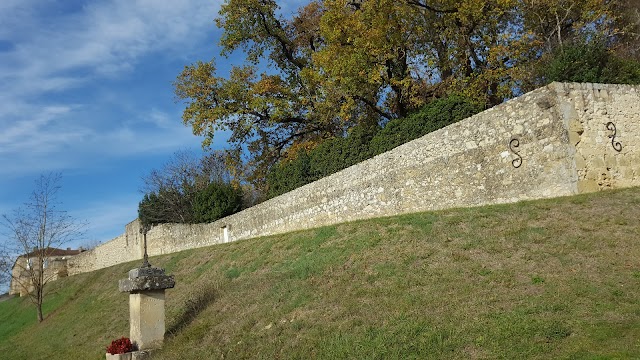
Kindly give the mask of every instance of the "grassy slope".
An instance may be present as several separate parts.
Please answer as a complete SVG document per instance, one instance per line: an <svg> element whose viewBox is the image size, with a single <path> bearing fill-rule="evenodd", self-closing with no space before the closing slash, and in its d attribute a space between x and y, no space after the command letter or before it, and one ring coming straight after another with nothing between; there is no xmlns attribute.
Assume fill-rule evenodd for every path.
<svg viewBox="0 0 640 360"><path fill-rule="evenodd" d="M167 323L170 333L164 349L153 358L169 359L250 358L452 358L551 358L584 359L640 358L640 188L558 199L479 208L441 211L363 221L182 252L153 258L152 263L176 275L177 287L167 292ZM129 263L52 283L45 323L35 324L35 313L24 298L0 302L0 357L10 359L103 358L104 348L111 339L128 334L127 296L117 292L117 283L135 263Z"/></svg>

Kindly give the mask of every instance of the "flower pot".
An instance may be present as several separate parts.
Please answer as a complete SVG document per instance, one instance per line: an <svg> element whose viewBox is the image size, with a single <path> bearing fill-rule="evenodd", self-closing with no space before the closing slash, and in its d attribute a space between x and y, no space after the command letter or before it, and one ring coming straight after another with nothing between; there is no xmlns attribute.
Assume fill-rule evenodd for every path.
<svg viewBox="0 0 640 360"><path fill-rule="evenodd" d="M106 353L106 360L131 360L133 352L126 352L128 353L118 354L112 354Z"/></svg>

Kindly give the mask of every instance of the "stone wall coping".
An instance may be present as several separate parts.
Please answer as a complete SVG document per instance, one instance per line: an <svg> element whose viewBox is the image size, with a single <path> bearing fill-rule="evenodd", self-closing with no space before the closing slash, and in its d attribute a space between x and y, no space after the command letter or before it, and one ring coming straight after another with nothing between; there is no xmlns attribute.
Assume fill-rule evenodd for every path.
<svg viewBox="0 0 640 360"><path fill-rule="evenodd" d="M129 271L129 278L119 280L119 288L120 292L135 292L146 291L163 290L175 287L175 279L173 275L166 275L163 269L151 267L144 267L142 268L136 268Z"/></svg>

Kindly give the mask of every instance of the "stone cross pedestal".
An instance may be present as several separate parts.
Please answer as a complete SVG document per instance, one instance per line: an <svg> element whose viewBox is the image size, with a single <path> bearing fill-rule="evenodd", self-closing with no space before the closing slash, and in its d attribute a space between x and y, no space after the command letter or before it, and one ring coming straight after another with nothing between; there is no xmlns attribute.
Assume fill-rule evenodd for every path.
<svg viewBox="0 0 640 360"><path fill-rule="evenodd" d="M175 286L175 280L173 275L166 275L163 269L147 266L149 267L143 267L130 270L128 279L123 279L119 281L119 291L130 293L129 303L130 313L130 340L136 343L139 350L159 349L163 344L165 332L165 311L164 307L165 295L165 289L172 288Z"/></svg>

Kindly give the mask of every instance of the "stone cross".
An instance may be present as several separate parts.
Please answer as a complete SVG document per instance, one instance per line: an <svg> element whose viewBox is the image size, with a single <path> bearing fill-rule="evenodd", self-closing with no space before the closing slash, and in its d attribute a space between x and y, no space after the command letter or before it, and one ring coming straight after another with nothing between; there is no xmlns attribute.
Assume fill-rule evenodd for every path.
<svg viewBox="0 0 640 360"><path fill-rule="evenodd" d="M173 275L166 275L163 269L147 266L130 270L128 279L119 280L119 290L122 292L129 292L130 324L130 340L136 343L139 350L159 349L163 344L165 332L165 311L164 307L165 295L165 289L173 288L175 285L175 280Z"/></svg>

